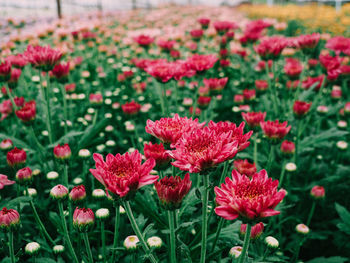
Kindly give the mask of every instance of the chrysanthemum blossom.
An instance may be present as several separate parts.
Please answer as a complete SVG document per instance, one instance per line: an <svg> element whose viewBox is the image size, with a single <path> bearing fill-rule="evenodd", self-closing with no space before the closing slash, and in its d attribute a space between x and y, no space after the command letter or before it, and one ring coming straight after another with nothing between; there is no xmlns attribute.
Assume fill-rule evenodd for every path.
<svg viewBox="0 0 350 263"><path fill-rule="evenodd" d="M257 221L263 218L280 214L281 213L273 209L282 201L286 193L283 189L278 191L277 189L279 181L270 179L264 169L254 175L251 180L246 175L242 175L235 170L232 170L232 180L228 176L220 187L215 187L216 201L218 205L215 209L216 214L228 220L233 220L237 218L240 218L246 221Z"/></svg>
<svg viewBox="0 0 350 263"><path fill-rule="evenodd" d="M15 183L15 181L9 180L7 176L2 174L0 174L0 190L4 188L4 186L11 185Z"/></svg>
<svg viewBox="0 0 350 263"><path fill-rule="evenodd" d="M155 159L148 159L142 165L142 155L136 150L131 153L126 153L123 155L117 153L114 157L112 154L108 154L105 162L102 155L94 153L93 157L95 161L96 169L90 169L90 171L98 181L102 183L108 191L120 197L124 197L142 187L146 185L153 184L158 178L158 176L149 174L156 164Z"/></svg>
<svg viewBox="0 0 350 263"><path fill-rule="evenodd" d="M237 128L236 124L228 121L224 122L218 122L216 123L212 121L210 121L208 127L213 130L216 130L219 134L223 133L232 132L231 136L231 140L233 141L237 141L238 143L238 151L241 151L248 147L250 144L249 140L253 132L254 131L249 131L248 133L244 134L244 130L245 124L243 121Z"/></svg>
<svg viewBox="0 0 350 263"><path fill-rule="evenodd" d="M280 140L284 138L289 132L291 128L291 126L286 126L288 125L287 121L281 123L277 120L273 121L271 121L261 122L260 125L265 136L270 139L273 140Z"/></svg>
<svg viewBox="0 0 350 263"><path fill-rule="evenodd" d="M238 140L232 140L232 131L224 133L219 133L215 130L208 127L201 128L194 131L185 133L174 146L175 150L168 151L170 156L176 160L171 164L184 171L188 171L191 173L199 173L216 166L220 163L232 158L238 153Z"/></svg>
<svg viewBox="0 0 350 263"><path fill-rule="evenodd" d="M38 46L32 47L34 46L29 45L24 53L24 55L27 60L27 61L31 63L33 67L41 69L45 71L48 71L52 69L57 64L58 64L62 56L62 53L58 50L53 49L49 46Z"/></svg>
<svg viewBox="0 0 350 263"><path fill-rule="evenodd" d="M169 144L175 144L178 140L185 132L189 132L198 129L202 128L206 123L198 123L198 119L194 119L185 117L180 117L177 113L171 118L162 118L159 120L154 121L150 120L147 120L147 124L145 128L146 132L154 136L160 140L164 143Z"/></svg>

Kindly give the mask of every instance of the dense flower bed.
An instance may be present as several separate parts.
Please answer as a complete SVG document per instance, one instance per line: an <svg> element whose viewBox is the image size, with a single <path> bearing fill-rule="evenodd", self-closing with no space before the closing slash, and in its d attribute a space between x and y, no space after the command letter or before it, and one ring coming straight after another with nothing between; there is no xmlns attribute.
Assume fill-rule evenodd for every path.
<svg viewBox="0 0 350 263"><path fill-rule="evenodd" d="M270 19L250 21L233 8L173 7L104 14L98 13L63 19L43 26L41 31L18 35L2 45L0 69L1 96L0 149L0 239L0 257L4 262L199 262L346 262L349 257L350 212L349 185L349 103L350 38L317 33L305 34L300 27L298 35L287 36L284 25Z"/></svg>

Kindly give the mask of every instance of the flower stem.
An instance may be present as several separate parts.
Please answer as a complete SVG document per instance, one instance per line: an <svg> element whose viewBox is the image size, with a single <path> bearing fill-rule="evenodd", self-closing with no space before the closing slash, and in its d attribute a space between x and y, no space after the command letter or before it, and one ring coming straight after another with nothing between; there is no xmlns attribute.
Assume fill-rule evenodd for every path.
<svg viewBox="0 0 350 263"><path fill-rule="evenodd" d="M103 258L103 262L106 262L106 246L105 233L105 229L104 222L102 219L101 224L101 234L102 246Z"/></svg>
<svg viewBox="0 0 350 263"><path fill-rule="evenodd" d="M89 260L90 263L93 263L93 259L91 250L89 241L88 237L88 233L84 232L86 233L83 233L83 237L85 245Z"/></svg>
<svg viewBox="0 0 350 263"><path fill-rule="evenodd" d="M114 238L113 243L112 258L112 262L115 262L116 249L118 244L119 230L120 219L120 215L119 204L117 203L115 203L115 213L116 211L115 221Z"/></svg>
<svg viewBox="0 0 350 263"><path fill-rule="evenodd" d="M206 254L207 242L207 233L208 227L207 222L208 216L207 211L208 205L209 179L209 175L210 174L207 173L203 174L203 184L204 186L202 200L202 231L201 250L201 254L200 263L205 263Z"/></svg>
<svg viewBox="0 0 350 263"><path fill-rule="evenodd" d="M253 160L256 166L258 166L257 161L258 163L257 154L257 145L258 133L256 133L254 137L254 147L253 156Z"/></svg>
<svg viewBox="0 0 350 263"><path fill-rule="evenodd" d="M220 217L219 223L216 231L215 237L211 251L213 253L215 249L217 241L218 241L222 227L224 223L224 218Z"/></svg>
<svg viewBox="0 0 350 263"><path fill-rule="evenodd" d="M51 145L53 142L53 133L51 119L50 103L49 90L50 79L48 76L46 84L47 82L47 85L45 89L42 84L41 82L42 94L43 98L46 103L46 125L48 130L49 136L49 141Z"/></svg>
<svg viewBox="0 0 350 263"><path fill-rule="evenodd" d="M285 160L282 164L282 170L280 176L279 183L279 187L282 187L285 175L285 170L286 172L285 165L286 167L286 163Z"/></svg>
<svg viewBox="0 0 350 263"><path fill-rule="evenodd" d="M170 262L172 263L176 263L176 244L175 235L174 218L174 211L168 211L169 228L170 234Z"/></svg>
<svg viewBox="0 0 350 263"><path fill-rule="evenodd" d="M11 261L11 263L15 263L16 261L14 252L13 235L13 231L10 231L9 234L9 250Z"/></svg>
<svg viewBox="0 0 350 263"><path fill-rule="evenodd" d="M224 166L223 171L219 180L219 186L224 182L225 176L226 176L229 164L229 163L227 160L224 164Z"/></svg>
<svg viewBox="0 0 350 263"><path fill-rule="evenodd" d="M244 263L245 261L246 256L248 251L250 241L251 229L252 227L250 223L247 223L247 227L244 240L243 248L240 256L239 259L238 263Z"/></svg>
<svg viewBox="0 0 350 263"><path fill-rule="evenodd" d="M48 233L38 214L34 203L32 199L30 201L30 205L33 211L34 217L36 221L36 222L39 226L43 232L48 241L52 244L55 245L55 243L51 237ZM28 186L25 187L26 195L29 196L28 190Z"/></svg>
<svg viewBox="0 0 350 263"><path fill-rule="evenodd" d="M96 109L95 112L94 117L92 123L93 126L96 124L98 115L98 109Z"/></svg>
<svg viewBox="0 0 350 263"><path fill-rule="evenodd" d="M5 83L5 88L8 95L12 104L14 109L17 110L18 107L17 106L14 101L14 99L11 93L7 83Z"/></svg>
<svg viewBox="0 0 350 263"><path fill-rule="evenodd" d="M66 91L64 85L61 85L61 89L63 104L64 123L64 134L67 134L67 118L68 120L67 108Z"/></svg>
<svg viewBox="0 0 350 263"><path fill-rule="evenodd" d="M69 251L71 255L72 256L75 263L79 263L78 259L72 245L68 231L66 222L63 210L63 203L60 201L58 201L59 212L60 214L61 219L61 223L63 228L65 239L68 246Z"/></svg>
<svg viewBox="0 0 350 263"><path fill-rule="evenodd" d="M72 219L72 203L70 199L68 199L68 203L69 219L69 227L70 233L72 230L72 224L73 226ZM66 164L64 164L64 184L67 188L68 189L69 189L69 185L68 172L68 165Z"/></svg>
<svg viewBox="0 0 350 263"><path fill-rule="evenodd" d="M299 142L301 133L302 121L303 120L299 120L297 126L297 132L296 136L295 149L294 160L296 164L297 165L298 165L298 161L299 147Z"/></svg>
<svg viewBox="0 0 350 263"><path fill-rule="evenodd" d="M310 224L315 210L316 204L316 203L314 200L309 214L308 217L306 224L308 227Z"/></svg>
<svg viewBox="0 0 350 263"><path fill-rule="evenodd" d="M271 145L270 147L270 151L268 160L267 165L267 170L269 174L271 172L271 168L274 154L274 145Z"/></svg>
<svg viewBox="0 0 350 263"><path fill-rule="evenodd" d="M160 99L161 109L163 117L165 114L165 104L163 92L163 87L159 84L157 82L158 91Z"/></svg>
<svg viewBox="0 0 350 263"><path fill-rule="evenodd" d="M152 263L157 263L158 261L153 255L146 242L138 226L131 209L129 201L122 201L123 207L124 205L125 210L130 222L133 229L139 240L144 251L146 255Z"/></svg>

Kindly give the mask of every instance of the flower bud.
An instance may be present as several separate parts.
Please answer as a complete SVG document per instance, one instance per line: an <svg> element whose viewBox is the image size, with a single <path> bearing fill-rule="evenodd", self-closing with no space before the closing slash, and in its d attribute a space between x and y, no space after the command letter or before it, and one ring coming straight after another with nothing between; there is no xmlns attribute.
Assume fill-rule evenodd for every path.
<svg viewBox="0 0 350 263"><path fill-rule="evenodd" d="M8 139L5 139L1 141L0 145L0 149L3 150L8 150L12 148L13 146L12 140Z"/></svg>
<svg viewBox="0 0 350 263"><path fill-rule="evenodd" d="M250 238L254 240L258 239L262 234L264 230L264 225L261 221L260 223L258 223L253 226L252 225L251 231ZM247 225L248 224L241 224L240 231L241 236L244 237L246 233Z"/></svg>
<svg viewBox="0 0 350 263"><path fill-rule="evenodd" d="M69 195L69 199L73 201L74 202L78 202L84 200L86 198L86 194L85 187L84 185L79 185L79 186L72 187L74 188L70 191Z"/></svg>
<svg viewBox="0 0 350 263"><path fill-rule="evenodd" d="M345 141L338 141L336 144L336 145L339 150L343 150L343 151L347 149L348 147L348 143Z"/></svg>
<svg viewBox="0 0 350 263"><path fill-rule="evenodd" d="M135 251L137 248L139 241L138 237L136 235L132 235L130 236L129 236L125 239L123 244L125 248L129 251Z"/></svg>
<svg viewBox="0 0 350 263"><path fill-rule="evenodd" d="M234 166L237 171L241 174L243 174L249 177L252 177L257 171L257 169L255 163L249 163L248 159L242 160L239 159L234 161Z"/></svg>
<svg viewBox="0 0 350 263"><path fill-rule="evenodd" d="M293 172L297 170L297 167L295 163L289 162L291 163L287 163L285 166L286 171L291 172Z"/></svg>
<svg viewBox="0 0 350 263"><path fill-rule="evenodd" d="M53 252L56 254L60 254L64 252L65 248L63 245L55 245L53 248Z"/></svg>
<svg viewBox="0 0 350 263"><path fill-rule="evenodd" d="M170 210L176 209L180 207L183 199L186 196L190 189L192 184L189 177L190 177L188 172L182 180L181 177L177 176L166 177L162 178L158 183L157 180L154 184L159 198L160 202L165 209Z"/></svg>
<svg viewBox="0 0 350 263"><path fill-rule="evenodd" d="M71 156L71 150L68 144L65 144L61 146L59 143L57 146L55 146L53 150L54 156L57 159L64 161L64 160L68 160Z"/></svg>
<svg viewBox="0 0 350 263"><path fill-rule="evenodd" d="M325 190L323 186L319 186L317 185L313 187L310 192L311 197L316 200L323 199L325 196Z"/></svg>
<svg viewBox="0 0 350 263"><path fill-rule="evenodd" d="M60 184L53 187L50 192L50 196L54 199L57 200L62 200L66 198L68 194L68 189L64 186Z"/></svg>
<svg viewBox="0 0 350 263"><path fill-rule="evenodd" d="M304 224L298 224L295 229L296 229L297 233L304 235L307 235L308 234L310 230L309 231L309 227Z"/></svg>
<svg viewBox="0 0 350 263"><path fill-rule="evenodd" d="M28 243L25 247L25 250L26 254L31 255L35 255L39 252L40 248L40 244L36 242L32 242Z"/></svg>
<svg viewBox="0 0 350 263"><path fill-rule="evenodd" d="M18 183L23 185L27 184L31 182L33 177L32 175L32 171L28 166L17 171L16 175L16 179Z"/></svg>
<svg viewBox="0 0 350 263"><path fill-rule="evenodd" d="M19 149L15 147L15 148L7 153L7 162L9 166L14 167L19 166L25 164L26 160L26 153L24 150L20 149Z"/></svg>
<svg viewBox="0 0 350 263"><path fill-rule="evenodd" d="M102 189L94 189L92 193L92 196L97 199L101 199L106 197L106 192Z"/></svg>
<svg viewBox="0 0 350 263"><path fill-rule="evenodd" d="M73 217L73 226L80 232L88 232L92 227L94 223L94 218L95 220L94 214L92 210L88 208L79 208L77 207L74 212Z"/></svg>
<svg viewBox="0 0 350 263"><path fill-rule="evenodd" d="M16 210L12 209L7 209L5 206L0 212L0 229L6 232L15 230L19 227L20 223L20 216L18 212Z"/></svg>
<svg viewBox="0 0 350 263"><path fill-rule="evenodd" d="M91 155L90 151L87 149L83 149L79 150L78 156L83 159L89 158Z"/></svg>
<svg viewBox="0 0 350 263"><path fill-rule="evenodd" d="M265 242L268 247L271 248L275 249L279 247L279 243L277 239L271 236L268 236L265 238Z"/></svg>
<svg viewBox="0 0 350 263"><path fill-rule="evenodd" d="M51 171L47 173L47 179L50 180L54 180L58 178L59 176L59 174L55 171Z"/></svg>
<svg viewBox="0 0 350 263"><path fill-rule="evenodd" d="M103 219L107 219L110 215L110 213L108 209L106 208L101 208L97 210L95 214L96 216L96 218L103 220Z"/></svg>
<svg viewBox="0 0 350 263"><path fill-rule="evenodd" d="M291 155L295 153L295 146L294 142L289 141L285 140L281 143L281 152L286 155Z"/></svg>
<svg viewBox="0 0 350 263"><path fill-rule="evenodd" d="M163 243L161 238L157 236L152 236L154 237L151 237L147 239L147 243L151 249L153 249L151 248L157 249L161 248Z"/></svg>
<svg viewBox="0 0 350 263"><path fill-rule="evenodd" d="M243 248L240 246L235 246L231 248L229 252L229 256L232 258L235 258L236 259L240 257L241 253Z"/></svg>
<svg viewBox="0 0 350 263"><path fill-rule="evenodd" d="M28 188L28 194L30 197L36 197L37 195L37 190L34 188ZM24 190L24 195L27 195L27 192L25 191Z"/></svg>

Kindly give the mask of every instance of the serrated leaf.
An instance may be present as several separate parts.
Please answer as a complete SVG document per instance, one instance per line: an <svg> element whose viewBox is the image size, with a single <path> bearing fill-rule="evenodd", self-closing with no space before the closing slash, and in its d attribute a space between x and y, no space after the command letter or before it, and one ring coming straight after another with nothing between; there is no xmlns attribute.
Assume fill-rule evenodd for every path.
<svg viewBox="0 0 350 263"><path fill-rule="evenodd" d="M15 208L18 204L22 203L26 203L30 201L32 198L28 196L22 196L18 197L8 202L6 205L8 208Z"/></svg>
<svg viewBox="0 0 350 263"><path fill-rule="evenodd" d="M344 207L337 203L335 203L335 208L342 221L346 224L350 226L350 212Z"/></svg>

